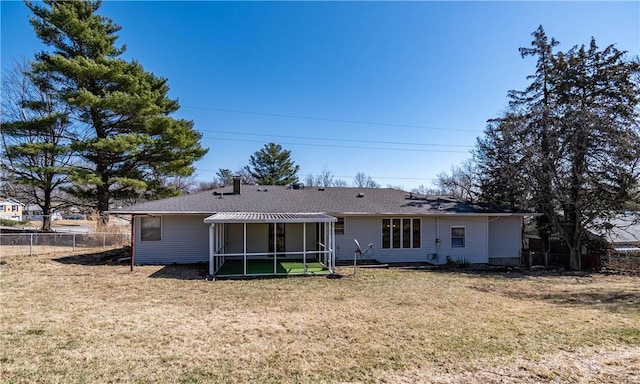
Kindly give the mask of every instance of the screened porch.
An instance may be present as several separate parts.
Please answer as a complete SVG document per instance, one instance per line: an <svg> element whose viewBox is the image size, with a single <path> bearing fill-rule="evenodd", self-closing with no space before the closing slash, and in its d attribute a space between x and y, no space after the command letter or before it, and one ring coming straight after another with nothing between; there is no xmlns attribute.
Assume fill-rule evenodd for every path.
<svg viewBox="0 0 640 384"><path fill-rule="evenodd" d="M334 217L319 213L298 213L294 214L276 213L218 213L206 218L204 222L209 224L209 276L227 276L302 275L327 274L335 272L335 234L334 223L338 220Z"/></svg>

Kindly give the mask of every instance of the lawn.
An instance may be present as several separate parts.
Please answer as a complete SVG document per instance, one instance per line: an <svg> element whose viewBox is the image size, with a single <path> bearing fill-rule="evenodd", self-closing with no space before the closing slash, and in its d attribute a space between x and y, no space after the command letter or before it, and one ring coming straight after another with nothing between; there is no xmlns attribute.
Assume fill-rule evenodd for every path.
<svg viewBox="0 0 640 384"><path fill-rule="evenodd" d="M361 269L352 277L350 268L339 270L345 277L336 280L318 276L273 279L205 281L206 267L144 266L130 272L128 266L97 265L49 256L2 256L0 268L0 358L2 383L158 382L299 383L312 382L385 383L640 383L640 277L623 275L441 271L402 269Z"/></svg>

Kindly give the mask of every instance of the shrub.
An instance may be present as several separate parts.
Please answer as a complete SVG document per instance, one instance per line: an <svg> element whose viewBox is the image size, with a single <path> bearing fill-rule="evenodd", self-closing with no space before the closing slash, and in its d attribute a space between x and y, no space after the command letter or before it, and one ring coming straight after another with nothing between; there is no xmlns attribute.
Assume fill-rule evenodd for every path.
<svg viewBox="0 0 640 384"><path fill-rule="evenodd" d="M19 221L7 219L0 219L0 226L11 226L11 227L19 225L24 225L28 223L27 221Z"/></svg>

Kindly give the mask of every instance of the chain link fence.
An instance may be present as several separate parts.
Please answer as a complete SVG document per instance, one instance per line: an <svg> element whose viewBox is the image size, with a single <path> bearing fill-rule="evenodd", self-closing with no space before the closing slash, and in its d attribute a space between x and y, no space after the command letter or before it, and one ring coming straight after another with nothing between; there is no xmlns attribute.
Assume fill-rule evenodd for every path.
<svg viewBox="0 0 640 384"><path fill-rule="evenodd" d="M127 246L131 244L131 233L30 233L0 234L0 256L31 256L41 254L61 254L69 252L95 252L96 250L117 248Z"/></svg>

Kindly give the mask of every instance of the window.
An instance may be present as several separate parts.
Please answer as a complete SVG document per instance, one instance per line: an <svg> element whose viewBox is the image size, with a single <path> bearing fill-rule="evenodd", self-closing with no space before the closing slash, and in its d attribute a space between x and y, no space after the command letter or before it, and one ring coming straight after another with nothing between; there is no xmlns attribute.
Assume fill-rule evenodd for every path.
<svg viewBox="0 0 640 384"><path fill-rule="evenodd" d="M4 212L5 211L5 207L6 206L2 205L0 207L0 212Z"/></svg>
<svg viewBox="0 0 640 384"><path fill-rule="evenodd" d="M274 252L274 229L276 232L275 234L276 238L276 252L285 252L285 223L275 223L277 224L269 223L269 237L268 241L269 247L269 252Z"/></svg>
<svg viewBox="0 0 640 384"><path fill-rule="evenodd" d="M17 212L19 210L19 206L17 205L12 205L12 212Z"/></svg>
<svg viewBox="0 0 640 384"><path fill-rule="evenodd" d="M411 248L412 246L411 237L412 233L411 228L411 219L402 219L402 247L405 248Z"/></svg>
<svg viewBox="0 0 640 384"><path fill-rule="evenodd" d="M413 248L420 248L421 246L421 220L419 219L413 219Z"/></svg>
<svg viewBox="0 0 640 384"><path fill-rule="evenodd" d="M465 246L465 236L466 228L464 227L451 227L451 247L454 248L464 248Z"/></svg>
<svg viewBox="0 0 640 384"><path fill-rule="evenodd" d="M334 226L336 235L344 235L345 231L345 220L343 217L339 217L338 216L337 221Z"/></svg>
<svg viewBox="0 0 640 384"><path fill-rule="evenodd" d="M392 219L392 230L393 228L392 237L392 247L395 248L400 248L400 219Z"/></svg>
<svg viewBox="0 0 640 384"><path fill-rule="evenodd" d="M420 248L421 246L420 227L421 219L399 218L394 218L390 219L382 219L382 248Z"/></svg>
<svg viewBox="0 0 640 384"><path fill-rule="evenodd" d="M143 216L140 222L140 241L161 241L161 217Z"/></svg>

